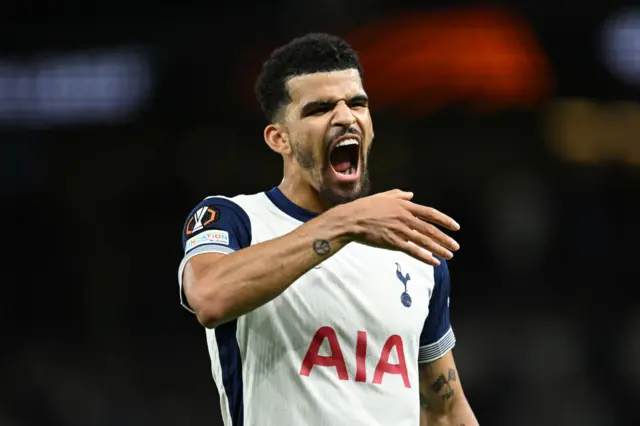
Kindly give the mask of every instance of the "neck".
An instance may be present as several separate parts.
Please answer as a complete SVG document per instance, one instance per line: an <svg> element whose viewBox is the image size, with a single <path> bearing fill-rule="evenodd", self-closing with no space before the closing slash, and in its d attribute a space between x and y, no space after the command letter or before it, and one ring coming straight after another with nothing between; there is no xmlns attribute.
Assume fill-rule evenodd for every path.
<svg viewBox="0 0 640 426"><path fill-rule="evenodd" d="M299 174L296 176L288 176L286 173L284 178L278 187L283 194L293 203L307 210L318 213L322 213L328 209L321 201L318 192L305 180Z"/></svg>

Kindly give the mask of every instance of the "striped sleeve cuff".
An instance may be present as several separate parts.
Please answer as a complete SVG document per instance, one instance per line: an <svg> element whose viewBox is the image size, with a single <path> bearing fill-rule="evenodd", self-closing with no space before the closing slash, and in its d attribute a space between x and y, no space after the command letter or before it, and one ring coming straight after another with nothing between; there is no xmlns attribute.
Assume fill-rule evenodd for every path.
<svg viewBox="0 0 640 426"><path fill-rule="evenodd" d="M183 275L184 269L188 260L200 254L209 253L215 253L228 254L235 251L227 246L215 244L203 244L205 245L200 245L187 252L181 261L178 272L179 290L180 303L184 308L193 313L195 313L190 307L187 302L183 290Z"/></svg>
<svg viewBox="0 0 640 426"><path fill-rule="evenodd" d="M456 340L452 328L448 328L450 329L437 341L419 348L418 363L425 363L434 361L442 357L452 349L455 345Z"/></svg>

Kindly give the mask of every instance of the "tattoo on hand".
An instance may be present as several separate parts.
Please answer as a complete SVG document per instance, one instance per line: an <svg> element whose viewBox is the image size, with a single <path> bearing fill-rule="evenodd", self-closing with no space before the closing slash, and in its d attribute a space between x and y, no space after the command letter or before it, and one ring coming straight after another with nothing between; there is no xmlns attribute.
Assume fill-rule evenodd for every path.
<svg viewBox="0 0 640 426"><path fill-rule="evenodd" d="M451 382L456 381L457 377L456 371L453 369L449 369L446 378L444 374L440 374L436 379L430 386L432 390L436 393L440 393L444 388L444 393L445 394L441 395L443 401L447 401L454 395L454 391L451 386Z"/></svg>
<svg viewBox="0 0 640 426"><path fill-rule="evenodd" d="M315 253L321 256L328 255L331 250L330 244L327 240L317 239L313 241L313 249Z"/></svg>

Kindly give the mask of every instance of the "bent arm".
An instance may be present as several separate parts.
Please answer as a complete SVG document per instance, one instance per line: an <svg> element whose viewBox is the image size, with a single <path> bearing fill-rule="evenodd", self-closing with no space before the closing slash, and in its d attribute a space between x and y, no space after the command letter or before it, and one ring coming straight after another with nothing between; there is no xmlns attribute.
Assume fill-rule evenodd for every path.
<svg viewBox="0 0 640 426"><path fill-rule="evenodd" d="M420 390L421 412L420 426L478 426L478 422L464 394L452 353L450 350L446 355L432 362L420 364Z"/></svg>
<svg viewBox="0 0 640 426"><path fill-rule="evenodd" d="M248 247L229 254L211 253L203 253L189 259L185 266L183 274L183 290L189 304L196 314L200 323L209 329L245 314L269 302L288 288L292 283L309 270L336 253L348 243L347 218L342 216L341 209L335 208L317 217L284 236Z"/></svg>

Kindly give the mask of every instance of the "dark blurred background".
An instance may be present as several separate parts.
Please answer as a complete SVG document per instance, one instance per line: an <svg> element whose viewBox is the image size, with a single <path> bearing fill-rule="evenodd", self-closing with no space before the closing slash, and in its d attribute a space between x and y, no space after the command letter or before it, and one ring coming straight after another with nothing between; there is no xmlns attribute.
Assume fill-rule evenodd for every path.
<svg viewBox="0 0 640 426"><path fill-rule="evenodd" d="M448 1L324 0L320 1L139 3L135 2L3 2L0 15L0 185L2 232L7 251L0 310L5 331L0 356L0 426L219 425L219 404L211 374L203 329L178 303L177 268L181 258L180 232L189 211L206 195L254 193L280 183L281 161L262 141L263 118L252 96L253 81L270 49L308 31L327 31L346 37L360 51L377 132L371 164L375 190L403 187L418 193L418 200L450 214L463 225L456 237L463 248L450 264L453 283L451 313L458 341L455 353L468 398L483 425L640 425L640 316L633 290L638 281L636 240L640 235L640 7L620 0L512 1L504 4Z"/></svg>

